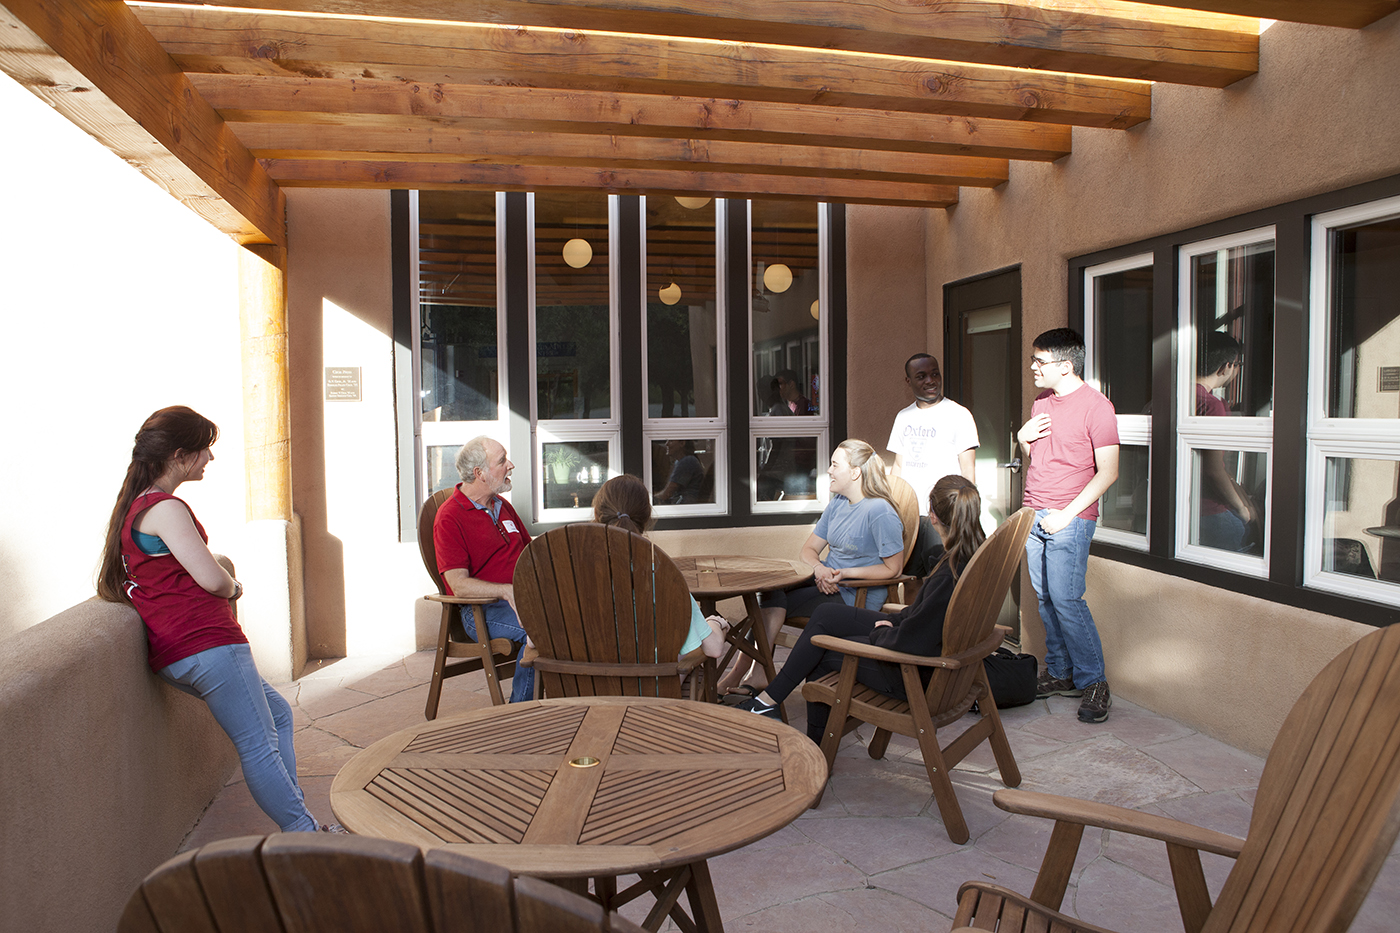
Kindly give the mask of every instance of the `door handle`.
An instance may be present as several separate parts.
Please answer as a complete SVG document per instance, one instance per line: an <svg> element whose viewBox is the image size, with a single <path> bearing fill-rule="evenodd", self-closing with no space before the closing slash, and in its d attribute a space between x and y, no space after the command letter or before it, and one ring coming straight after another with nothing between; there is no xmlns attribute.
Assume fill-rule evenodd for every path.
<svg viewBox="0 0 1400 933"><path fill-rule="evenodd" d="M1022 466L1022 460L1018 457L1007 463L997 463L996 466L1000 468L1008 468L1014 473L1020 473Z"/></svg>

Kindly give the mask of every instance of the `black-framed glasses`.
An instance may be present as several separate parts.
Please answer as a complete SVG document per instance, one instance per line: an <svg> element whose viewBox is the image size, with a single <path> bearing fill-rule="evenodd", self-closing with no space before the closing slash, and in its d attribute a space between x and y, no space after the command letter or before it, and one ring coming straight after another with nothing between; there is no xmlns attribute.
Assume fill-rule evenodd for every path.
<svg viewBox="0 0 1400 933"><path fill-rule="evenodd" d="M1033 356L1030 359L1030 366L1033 368L1042 368L1047 365L1058 363L1069 362L1068 360L1056 358L1044 358Z"/></svg>

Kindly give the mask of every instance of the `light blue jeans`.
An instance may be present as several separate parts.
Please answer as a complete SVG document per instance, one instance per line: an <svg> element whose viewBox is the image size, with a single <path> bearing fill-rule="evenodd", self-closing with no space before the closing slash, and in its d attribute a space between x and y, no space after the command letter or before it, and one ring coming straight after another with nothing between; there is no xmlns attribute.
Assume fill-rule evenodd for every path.
<svg viewBox="0 0 1400 933"><path fill-rule="evenodd" d="M159 676L179 690L202 699L235 746L249 790L258 806L284 831L316 831L318 823L305 806L302 789L297 785L292 712L288 702L258 674L248 644L236 644L211 648L173 663L159 671Z"/></svg>
<svg viewBox="0 0 1400 933"><path fill-rule="evenodd" d="M488 636L492 638L505 638L523 647L526 640L526 632L520 624L517 615L507 602L502 599L482 606L486 619ZM512 681L511 693L509 702L513 703L533 700L535 671L533 667L522 668L517 665ZM461 606L460 611L461 622L469 638L476 639L474 615L470 606Z"/></svg>
<svg viewBox="0 0 1400 933"><path fill-rule="evenodd" d="M1054 535L1047 534L1039 523L1048 510L1036 510L1035 522L1026 541L1027 563L1032 585L1037 596L1046 639L1046 669L1053 678L1072 677L1075 687L1082 689L1106 678L1101 644L1093 618L1084 600L1087 561L1096 522L1075 516L1069 524Z"/></svg>

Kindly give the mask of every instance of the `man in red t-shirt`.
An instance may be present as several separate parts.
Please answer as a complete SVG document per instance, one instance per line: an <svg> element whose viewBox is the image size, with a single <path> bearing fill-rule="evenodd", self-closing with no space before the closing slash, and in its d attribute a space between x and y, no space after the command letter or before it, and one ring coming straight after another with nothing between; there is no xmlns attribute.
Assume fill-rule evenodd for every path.
<svg viewBox="0 0 1400 933"><path fill-rule="evenodd" d="M1094 620L1083 598L1089 548L1098 516L1098 500L1117 479L1119 446L1115 411L1110 401L1083 380L1085 350L1081 335L1066 327L1044 332L1034 340L1031 367L1035 385L1046 390L1034 400L1031 417L1017 434L1022 456L1028 461L1023 502L1036 509L1036 521L1026 542L1028 570L1038 601L1046 638L1045 668L1038 676L1037 696L1083 696L1078 716L1082 722L1101 722L1107 719L1111 698L1107 684L1101 645Z"/></svg>
<svg viewBox="0 0 1400 933"><path fill-rule="evenodd" d="M510 475L514 467L501 443L482 435L467 442L457 454L456 466L462 481L436 514L433 533L438 569L452 595L497 597L499 601L483 606L489 637L504 637L522 646L527 638L515 611L512 581L517 558L532 538L512 506L499 495L511 489ZM512 683L511 703L533 699L534 669L517 667ZM475 638L474 618L469 609L461 613L461 621L469 636Z"/></svg>

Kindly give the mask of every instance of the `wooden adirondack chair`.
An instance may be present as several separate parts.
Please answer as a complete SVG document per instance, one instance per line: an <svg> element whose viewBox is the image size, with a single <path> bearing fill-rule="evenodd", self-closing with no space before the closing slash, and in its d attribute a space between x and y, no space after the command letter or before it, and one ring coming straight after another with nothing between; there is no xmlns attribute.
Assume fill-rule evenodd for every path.
<svg viewBox="0 0 1400 933"><path fill-rule="evenodd" d="M425 709L425 719L434 720L437 714L443 681L448 678L478 670L484 670L488 689L494 705L502 705L504 700L499 681L514 674L517 646L506 638L488 638L483 606L498 601L494 598L462 597L450 595L437 567L433 530L436 514L442 504L456 489L449 487L434 494L423 504L418 517L418 540L422 560L437 589L437 593L425 595L425 599L439 603L442 611L433 672ZM453 639L453 625L458 606L470 606L474 616L475 640ZM449 664L449 658L467 659Z"/></svg>
<svg viewBox="0 0 1400 933"><path fill-rule="evenodd" d="M1009 629L995 624L1006 593L1024 553L1025 541L1035 517L1033 510L1023 507L994 531L961 572L946 613L942 657L921 657L823 635L812 638L813 645L845 654L842 669L803 686L803 699L833 707L821 745L829 766L833 770L841 736L864 720L877 729L868 749L872 759L884 756L892 732L916 738L949 839L961 845L970 835L949 776L952 768L983 741L990 741L1003 783L1014 788L1022 780L986 680L983 659L998 647ZM857 683L856 676L860 657L899 664L909 702L898 700ZM942 749L936 731L962 718L976 702L979 720ZM933 671L926 689L922 683L920 669Z"/></svg>
<svg viewBox="0 0 1400 933"><path fill-rule="evenodd" d="M1165 842L1186 933L1297 933L1347 930L1400 831L1400 625L1368 634L1329 663L1298 699L1274 742L1261 778L1246 840L1159 816L1093 802L1023 791L998 791L993 799L1003 810L1055 819L1055 828L1030 898L977 881L962 885L955 926L1016 933L1035 930L1103 933L1102 929L1058 913L1085 825L1157 839ZM1238 858L1213 907L1199 859L1200 850Z"/></svg>
<svg viewBox="0 0 1400 933"><path fill-rule="evenodd" d="M128 901L116 933L209 933L213 931L295 931L299 933L379 933L386 930L427 933L474 929L526 933L567 930L573 933L641 933L641 928L614 913L606 913L598 903L538 878L513 878L507 869L442 849L423 852L416 846L368 837L288 833L223 840L174 857L148 875Z"/></svg>
<svg viewBox="0 0 1400 933"><path fill-rule="evenodd" d="M541 695L553 697L582 696L655 696L681 698L683 677L694 672L691 698L698 698L713 679L713 662L698 649L677 660L689 630L691 611L689 592L682 576L667 554L642 535L597 523L577 523L552 530L532 541L517 561L513 584L518 614L539 655L533 661Z"/></svg>
<svg viewBox="0 0 1400 933"><path fill-rule="evenodd" d="M899 477L889 477L888 481L897 512L903 527L903 559L902 566L908 562L917 538L920 515L917 495L907 481ZM896 595L897 588L917 582L917 578L902 573L882 581L863 581L857 586L854 605L864 608L868 589L873 587L888 586L890 590L886 602L896 602L901 598ZM784 619L784 627L804 628L809 618L804 616L789 616ZM775 643L789 647L795 645L797 636L791 633L780 631Z"/></svg>

